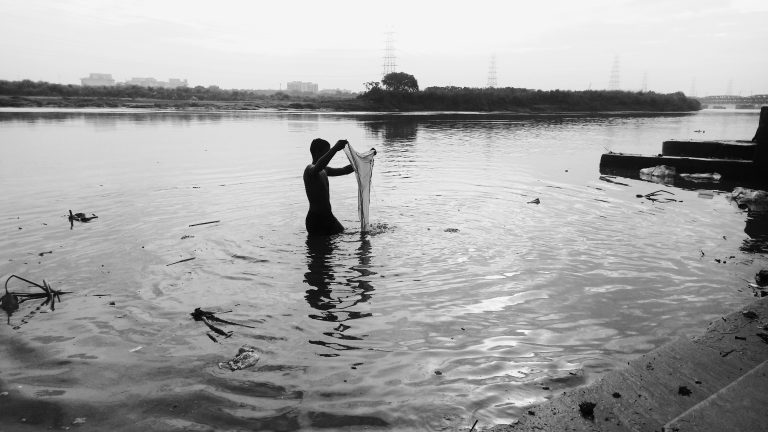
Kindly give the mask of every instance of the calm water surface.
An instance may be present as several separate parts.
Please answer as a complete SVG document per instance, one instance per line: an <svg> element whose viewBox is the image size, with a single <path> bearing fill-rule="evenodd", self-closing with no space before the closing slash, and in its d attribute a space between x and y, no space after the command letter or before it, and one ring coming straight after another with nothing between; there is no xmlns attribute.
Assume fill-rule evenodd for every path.
<svg viewBox="0 0 768 432"><path fill-rule="evenodd" d="M17 112L0 112L0 277L16 274L69 292L53 312L28 301L0 327L0 386L7 410L0 410L0 429L29 430L70 426L77 418L81 430L460 430L512 421L530 404L585 383L674 338L701 333L709 321L754 299L744 280L766 265L765 249L753 245L765 236L764 225L717 194L709 200L695 192L631 179L600 179L599 156L607 150L654 154L668 138L751 139L757 126L758 113L704 112L691 115L536 116L309 114L305 113ZM360 235L354 176L331 178L331 201L347 232L327 240L309 241L303 226L307 205L300 174L310 159L308 144L314 138L348 139L356 149L377 148L371 203L372 233ZM254 328L221 325L233 335L213 343L204 324L190 318L197 306ZM258 347L262 359L254 368L233 372L217 368L245 343ZM662 204L635 197L664 187L679 201ZM99 215L92 223L69 225L67 210ZM12 281L11 290L32 292L25 284ZM347 165L343 154L338 153L331 166Z"/></svg>

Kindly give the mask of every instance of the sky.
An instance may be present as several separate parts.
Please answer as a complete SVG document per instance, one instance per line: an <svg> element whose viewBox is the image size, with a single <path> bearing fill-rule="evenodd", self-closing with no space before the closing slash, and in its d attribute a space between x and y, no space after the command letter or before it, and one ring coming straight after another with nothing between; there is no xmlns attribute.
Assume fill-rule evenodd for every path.
<svg viewBox="0 0 768 432"><path fill-rule="evenodd" d="M433 86L487 87L491 62L494 57L497 87L578 90L608 88L614 64L618 60L619 89L634 91L644 89L665 93L680 91L695 96L730 94L768 94L768 0L539 0L405 1L283 0L279 1L233 0L0 0L0 80L29 79L76 85L91 72L110 73L118 82L138 77L187 79L190 85L245 89L284 89L288 81L313 81L322 89L364 90L364 82L381 80L388 32L392 35L397 71L412 74L422 88Z"/></svg>

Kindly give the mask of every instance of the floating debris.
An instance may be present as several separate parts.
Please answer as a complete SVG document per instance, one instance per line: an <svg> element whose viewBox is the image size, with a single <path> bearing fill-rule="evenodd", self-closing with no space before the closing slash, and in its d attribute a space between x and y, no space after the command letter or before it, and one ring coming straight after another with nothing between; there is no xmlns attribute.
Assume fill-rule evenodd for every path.
<svg viewBox="0 0 768 432"><path fill-rule="evenodd" d="M638 198L645 198L653 202L665 203L670 202L677 202L677 200L672 198L667 197L663 197L659 196L664 193L664 194L675 195L675 194L669 191L661 189L663 190L658 190L644 195L638 194L635 196Z"/></svg>
<svg viewBox="0 0 768 432"><path fill-rule="evenodd" d="M189 258L184 259L171 263L167 264L166 266L169 266L193 260L196 258L194 257Z"/></svg>
<svg viewBox="0 0 768 432"><path fill-rule="evenodd" d="M755 276L755 280L759 287L764 287L768 286L768 270L760 270Z"/></svg>
<svg viewBox="0 0 768 432"><path fill-rule="evenodd" d="M450 233L455 233L459 232L459 229L457 228L447 228L443 231Z"/></svg>
<svg viewBox="0 0 768 432"><path fill-rule="evenodd" d="M197 223L189 225L189 227L191 227L203 225L209 224L218 223L221 221L219 220L216 220L212 221L205 222L199 223Z"/></svg>
<svg viewBox="0 0 768 432"><path fill-rule="evenodd" d="M217 366L221 369L227 369L234 371L244 369L255 365L260 359L255 347L248 345L244 345L239 348L237 355L233 359L226 362L219 362Z"/></svg>
<svg viewBox="0 0 768 432"><path fill-rule="evenodd" d="M686 387L688 386L679 386L678 390L678 394L682 396L689 396L692 394L691 390Z"/></svg>
<svg viewBox="0 0 768 432"><path fill-rule="evenodd" d="M61 303L60 295L70 293L57 290L53 290L50 284L44 279L42 285L16 275L10 275L5 283L5 294L0 299L0 306L6 313L8 317L7 323L10 324L10 317L12 313L19 309L20 305L28 300L39 299L44 300L39 307L50 305L51 311L55 310L55 303L57 299ZM41 293L17 293L8 291L8 284L12 278L16 278L39 288L44 292Z"/></svg>
<svg viewBox="0 0 768 432"><path fill-rule="evenodd" d="M749 310L744 310L741 315L748 319L753 320L758 318L759 317L758 314L753 311Z"/></svg>
<svg viewBox="0 0 768 432"><path fill-rule="evenodd" d="M227 332L210 323L215 322L224 324L240 326L250 328L256 328L251 326L226 320L216 317L214 312L206 311L198 307L190 314L195 321L201 321L211 330L215 333L228 338L232 336L233 332ZM208 337L212 339L215 342L219 342L214 336L207 332Z"/></svg>
<svg viewBox="0 0 768 432"><path fill-rule="evenodd" d="M694 182L712 182L716 183L720 181L722 177L721 174L714 172L716 173L696 173L690 174L682 173L679 175L682 179Z"/></svg>
<svg viewBox="0 0 768 432"><path fill-rule="evenodd" d="M76 221L81 222L87 223L96 218L98 218L99 217L92 213L91 212L91 216L88 216L84 213L78 212L80 213L75 213L73 214L72 210L69 210L69 221L72 222Z"/></svg>
<svg viewBox="0 0 768 432"><path fill-rule="evenodd" d="M586 402L580 402L578 406L579 407L580 415L586 419L594 421L594 408L596 407L596 403L590 402L584 401Z"/></svg>
<svg viewBox="0 0 768 432"><path fill-rule="evenodd" d="M658 165L660 166L645 168L640 170L640 177L674 177L676 174L676 168L664 165Z"/></svg>
<svg viewBox="0 0 768 432"><path fill-rule="evenodd" d="M615 184L623 186L629 186L628 184L620 182L613 180L617 177L613 176L609 176L603 175L599 177L599 180L606 182Z"/></svg>
<svg viewBox="0 0 768 432"><path fill-rule="evenodd" d="M528 202L526 203L528 204L540 204L540 202L541 202L539 198L536 198Z"/></svg>

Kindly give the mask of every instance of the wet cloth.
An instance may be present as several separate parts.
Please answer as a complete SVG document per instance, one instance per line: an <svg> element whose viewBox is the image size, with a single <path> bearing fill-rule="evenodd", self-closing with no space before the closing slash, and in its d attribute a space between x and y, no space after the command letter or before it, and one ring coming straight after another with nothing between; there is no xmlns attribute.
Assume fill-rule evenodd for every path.
<svg viewBox="0 0 768 432"><path fill-rule="evenodd" d="M364 153L357 153L349 143L344 147L344 151L354 169L358 184L358 210L361 223L361 232L367 232L369 228L369 215L370 191L374 161L375 149L372 149Z"/></svg>

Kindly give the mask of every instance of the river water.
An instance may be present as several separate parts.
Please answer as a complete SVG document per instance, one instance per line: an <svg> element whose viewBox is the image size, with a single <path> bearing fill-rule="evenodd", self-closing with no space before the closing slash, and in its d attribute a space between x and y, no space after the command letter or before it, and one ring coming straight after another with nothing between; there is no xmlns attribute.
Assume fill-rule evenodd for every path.
<svg viewBox="0 0 768 432"><path fill-rule="evenodd" d="M15 274L66 291L54 311L36 301L25 302L0 329L0 430L76 427L82 430L460 430L514 421L529 405L588 382L673 338L703 333L708 322L754 299L745 281L766 265L765 224L729 202L723 194L707 194L637 180L599 176L599 158L605 150L656 154L666 138L751 139L757 125L758 113L711 111L674 115L516 115L434 114L406 115L267 112L192 113L76 111L0 112L0 277ZM314 138L347 139L358 151L376 147L370 214L372 232L360 234L354 176L330 178L332 206L347 232L327 240L308 240L303 226L307 205L300 173L310 160L309 143ZM245 344L257 347L261 358L257 366L235 372L217 367ZM220 336L189 315L198 307L249 327L217 324L232 336ZM676 201L660 203L635 196L666 188ZM89 223L68 223L69 210L99 216ZM11 279L9 290L34 293L29 285ZM348 164L340 152L330 166Z"/></svg>

